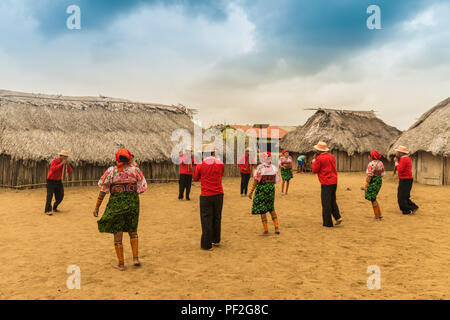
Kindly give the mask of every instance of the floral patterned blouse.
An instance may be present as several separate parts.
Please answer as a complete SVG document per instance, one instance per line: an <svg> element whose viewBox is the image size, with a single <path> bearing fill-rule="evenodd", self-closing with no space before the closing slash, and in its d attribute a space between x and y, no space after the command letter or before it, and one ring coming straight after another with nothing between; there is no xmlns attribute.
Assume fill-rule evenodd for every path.
<svg viewBox="0 0 450 320"><path fill-rule="evenodd" d="M142 172L138 167L132 166L125 169L121 172L119 172L117 166L113 166L108 168L99 181L98 184L101 189L100 191L107 193L110 191L113 193L129 191L140 193L146 192L148 186L145 178Z"/></svg>
<svg viewBox="0 0 450 320"><path fill-rule="evenodd" d="M283 169L291 169L293 164L293 161L291 156L289 156L286 158L285 156L281 156L279 160L279 164L280 168L282 166L286 167Z"/></svg>
<svg viewBox="0 0 450 320"><path fill-rule="evenodd" d="M381 177L385 176L385 170L382 161L378 160L372 160L368 165L366 172L367 176L371 177L375 176L379 176Z"/></svg>

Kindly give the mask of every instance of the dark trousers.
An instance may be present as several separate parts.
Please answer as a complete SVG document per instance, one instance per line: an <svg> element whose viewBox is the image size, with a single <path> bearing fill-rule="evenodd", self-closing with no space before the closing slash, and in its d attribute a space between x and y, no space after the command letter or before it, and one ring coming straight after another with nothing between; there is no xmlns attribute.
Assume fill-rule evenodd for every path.
<svg viewBox="0 0 450 320"><path fill-rule="evenodd" d="M192 175L182 174L180 174L179 185L179 199L183 199L184 195L184 191L186 190L186 199L189 199L190 192L192 181Z"/></svg>
<svg viewBox="0 0 450 320"><path fill-rule="evenodd" d="M321 196L322 206L323 226L329 227L333 227L332 215L336 221L341 218L338 206L336 200L336 195L337 185L321 185Z"/></svg>
<svg viewBox="0 0 450 320"><path fill-rule="evenodd" d="M248 185L250 178L250 174L248 173L242 173L241 171L241 181L240 194L244 194L247 195Z"/></svg>
<svg viewBox="0 0 450 320"><path fill-rule="evenodd" d="M220 243L221 239L221 222L223 202L224 194L218 194L220 195L206 196L200 196L200 211L202 231L201 242L201 249L209 249L212 247L212 243Z"/></svg>
<svg viewBox="0 0 450 320"><path fill-rule="evenodd" d="M64 197L64 189L61 180L47 180L47 195L45 208L45 212L49 212L53 210L56 210L58 206L62 201ZM55 201L52 208L52 204L53 194L55 197Z"/></svg>
<svg viewBox="0 0 450 320"><path fill-rule="evenodd" d="M403 213L403 214L407 214L411 213L411 211L418 209L418 207L415 203L411 201L410 197L410 193L412 188L413 183L413 179L399 179L398 192L398 202L400 209Z"/></svg>

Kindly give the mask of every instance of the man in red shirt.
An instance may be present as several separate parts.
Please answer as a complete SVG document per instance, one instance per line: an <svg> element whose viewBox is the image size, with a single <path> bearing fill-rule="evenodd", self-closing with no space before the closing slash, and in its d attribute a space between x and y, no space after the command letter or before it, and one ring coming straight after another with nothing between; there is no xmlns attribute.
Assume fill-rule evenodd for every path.
<svg viewBox="0 0 450 320"><path fill-rule="evenodd" d="M200 212L202 229L201 244L201 248L205 250L212 250L213 246L218 246L221 240L221 220L224 194L222 184L222 177L224 173L224 165L220 160L215 158L215 149L208 145L203 147L203 161L199 164L196 165L193 177L194 181L201 181Z"/></svg>
<svg viewBox="0 0 450 320"><path fill-rule="evenodd" d="M340 224L342 220L336 200L337 180L337 173L335 161L335 157L331 154L327 152L329 151L325 142L319 142L315 147L316 153L312 162L312 169L314 173L318 174L318 178L321 184L321 198L322 206L323 226L328 227L333 227L332 215L336 219L336 225Z"/></svg>
<svg viewBox="0 0 450 320"><path fill-rule="evenodd" d="M190 192L192 181L194 158L192 155L192 147L188 146L185 150L186 152L180 156L180 167L179 190L179 195L178 199L183 201L184 194L185 189L186 191L186 200L190 200Z"/></svg>
<svg viewBox="0 0 450 320"><path fill-rule="evenodd" d="M247 196L248 189L248 185L252 171L252 164L250 163L249 152L249 148L246 148L245 153L241 158L239 161L238 165L240 169L241 177L241 184L240 191L241 197Z"/></svg>
<svg viewBox="0 0 450 320"><path fill-rule="evenodd" d="M412 167L412 163L410 157L408 156L409 152L407 148L403 146L399 146L396 150L396 157L394 158L395 164L398 174L399 179L398 194L398 202L401 212L406 215L416 213L419 207L410 199L410 193L412 188L413 182Z"/></svg>
<svg viewBox="0 0 450 320"><path fill-rule="evenodd" d="M72 174L72 169L68 161L68 152L63 150L59 153L59 157L52 160L47 178L47 195L45 209L45 213L48 215L52 215L52 211L54 213L58 212L57 207L62 201L64 197L64 190L62 182L63 175ZM55 197L55 201L52 208L51 202L53 198L53 194Z"/></svg>

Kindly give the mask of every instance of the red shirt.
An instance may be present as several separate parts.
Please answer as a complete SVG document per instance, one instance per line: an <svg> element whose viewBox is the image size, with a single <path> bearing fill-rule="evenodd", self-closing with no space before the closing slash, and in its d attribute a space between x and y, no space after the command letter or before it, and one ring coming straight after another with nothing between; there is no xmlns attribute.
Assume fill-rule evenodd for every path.
<svg viewBox="0 0 450 320"><path fill-rule="evenodd" d="M186 154L182 154L179 159L180 159L180 174L188 175L192 175L193 173L193 171L194 157L192 157L190 162L189 164L188 157Z"/></svg>
<svg viewBox="0 0 450 320"><path fill-rule="evenodd" d="M247 174L251 173L251 166L249 162L249 155L243 155L240 160L238 165L241 173L245 173Z"/></svg>
<svg viewBox="0 0 450 320"><path fill-rule="evenodd" d="M213 157L209 157L204 159L202 163L196 165L193 177L194 181L201 181L201 196L210 196L214 195L223 194L222 179L224 172L224 164L219 160Z"/></svg>
<svg viewBox="0 0 450 320"><path fill-rule="evenodd" d="M399 179L413 179L412 170L412 163L410 157L406 155L405 155L400 158L400 159L398 163L396 163L396 166L398 174Z"/></svg>
<svg viewBox="0 0 450 320"><path fill-rule="evenodd" d="M63 166L61 163L61 159L59 158L54 158L51 163L49 172L47 178L49 180L61 180L63 171ZM67 170L70 175L72 173L72 169L70 165L68 165Z"/></svg>
<svg viewBox="0 0 450 320"><path fill-rule="evenodd" d="M331 154L327 152L320 154L314 161L313 159L312 166L313 172L318 174L319 181L323 185L332 185L337 184L337 172L336 168L335 157Z"/></svg>

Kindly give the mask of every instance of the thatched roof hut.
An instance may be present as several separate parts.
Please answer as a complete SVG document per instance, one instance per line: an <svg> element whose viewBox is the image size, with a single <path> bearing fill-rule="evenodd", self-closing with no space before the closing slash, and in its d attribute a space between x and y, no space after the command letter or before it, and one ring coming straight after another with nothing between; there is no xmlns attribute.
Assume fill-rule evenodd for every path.
<svg viewBox="0 0 450 320"><path fill-rule="evenodd" d="M357 111L319 108L307 121L304 125L286 134L281 141L280 146L296 154L303 154L307 155L312 153L314 145L321 141L325 141L335 155L337 160L337 166L339 171L360 171L365 169L367 160L366 156L371 150L376 149L383 155L387 155L387 151L393 140L397 138L401 132L396 128L388 125L376 116L374 111Z"/></svg>
<svg viewBox="0 0 450 320"><path fill-rule="evenodd" d="M150 178L168 178L176 175L176 170L171 165L170 155L175 142L171 142L172 131L179 128L185 128L193 132L192 110L180 105L176 106L134 102L128 100L104 97L73 97L57 95L32 94L0 90L0 155L4 168L0 167L1 185L14 185L45 182L45 173L42 168L35 172L31 172L32 168L42 166L47 168L48 162L62 149L68 150L71 155L70 160L73 165L85 169L77 171L82 179L98 179L98 172L114 162L114 153L118 148L125 147L132 150L141 166L145 168ZM96 172L87 174L88 167ZM161 168L157 165L165 167L166 171ZM102 168L96 171L92 168Z"/></svg>
<svg viewBox="0 0 450 320"><path fill-rule="evenodd" d="M418 120L393 143L389 153L391 155L395 154L395 148L400 145L407 146L412 156L413 164L413 169L415 177L420 183L436 185L446 184L450 184L450 97L439 103L421 116Z"/></svg>

